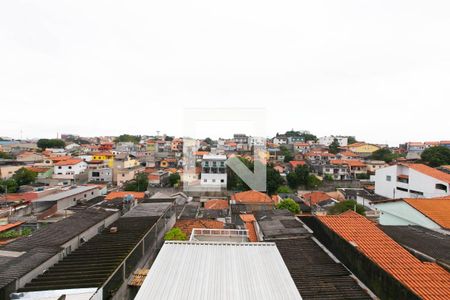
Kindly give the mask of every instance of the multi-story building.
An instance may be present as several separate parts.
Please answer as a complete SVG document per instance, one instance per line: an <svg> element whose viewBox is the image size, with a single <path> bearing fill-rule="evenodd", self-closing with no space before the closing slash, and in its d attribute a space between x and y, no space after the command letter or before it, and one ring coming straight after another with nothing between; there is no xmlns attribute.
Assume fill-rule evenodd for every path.
<svg viewBox="0 0 450 300"><path fill-rule="evenodd" d="M206 186L215 186L226 187L227 185L226 161L227 159L225 155L220 155L208 154L203 156L202 162L201 181L201 185Z"/></svg>
<svg viewBox="0 0 450 300"><path fill-rule="evenodd" d="M93 160L88 162L88 180L89 182L93 182L112 183L113 174L113 170L110 168L106 162L99 160Z"/></svg>
<svg viewBox="0 0 450 300"><path fill-rule="evenodd" d="M64 160L54 164L54 178L57 178L72 179L77 175L78 175L84 172L87 168L87 163L80 159L74 158L70 159Z"/></svg>
<svg viewBox="0 0 450 300"><path fill-rule="evenodd" d="M328 136L320 137L318 143L320 144L328 147L329 146L333 143L334 139L337 139L338 142L341 147L344 147L348 145L348 137L339 136L335 136L331 135L332 136Z"/></svg>
<svg viewBox="0 0 450 300"><path fill-rule="evenodd" d="M375 172L375 193L382 196L390 198L429 198L450 195L450 175L437 169L421 164L398 164L392 166L380 169Z"/></svg>

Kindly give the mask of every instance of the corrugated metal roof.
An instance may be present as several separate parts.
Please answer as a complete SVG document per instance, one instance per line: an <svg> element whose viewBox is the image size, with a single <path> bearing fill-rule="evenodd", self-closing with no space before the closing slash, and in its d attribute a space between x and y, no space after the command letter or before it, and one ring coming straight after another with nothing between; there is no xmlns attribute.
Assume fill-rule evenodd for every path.
<svg viewBox="0 0 450 300"><path fill-rule="evenodd" d="M54 194L53 194L34 200L36 202L40 202L55 201L63 199L74 195L96 189L98 188L95 186L79 186L74 188Z"/></svg>
<svg viewBox="0 0 450 300"><path fill-rule="evenodd" d="M162 248L140 290L134 300L159 299L210 299L223 300L233 299L237 300L258 299L282 300L289 299L302 299L288 270L275 244L271 243L231 243L166 241Z"/></svg>

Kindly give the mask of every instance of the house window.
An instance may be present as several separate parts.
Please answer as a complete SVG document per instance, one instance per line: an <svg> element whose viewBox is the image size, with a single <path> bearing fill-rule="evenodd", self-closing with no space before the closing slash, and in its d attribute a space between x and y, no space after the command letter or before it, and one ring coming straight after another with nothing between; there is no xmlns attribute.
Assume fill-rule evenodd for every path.
<svg viewBox="0 0 450 300"><path fill-rule="evenodd" d="M207 182L207 179L204 179L203 182Z"/></svg>
<svg viewBox="0 0 450 300"><path fill-rule="evenodd" d="M410 190L410 193L418 195L423 196L423 192L412 190Z"/></svg>
<svg viewBox="0 0 450 300"><path fill-rule="evenodd" d="M400 191L408 192L408 189L403 188L399 187L395 188Z"/></svg>
<svg viewBox="0 0 450 300"><path fill-rule="evenodd" d="M72 166L69 166L68 169L72 169Z"/></svg>
<svg viewBox="0 0 450 300"><path fill-rule="evenodd" d="M221 179L221 183L224 183L224 179Z"/></svg>
<svg viewBox="0 0 450 300"><path fill-rule="evenodd" d="M389 175L386 176L386 181L391 181L391 176Z"/></svg>
<svg viewBox="0 0 450 300"><path fill-rule="evenodd" d="M436 183L435 188L439 190L447 191L447 186L443 184L437 184Z"/></svg>

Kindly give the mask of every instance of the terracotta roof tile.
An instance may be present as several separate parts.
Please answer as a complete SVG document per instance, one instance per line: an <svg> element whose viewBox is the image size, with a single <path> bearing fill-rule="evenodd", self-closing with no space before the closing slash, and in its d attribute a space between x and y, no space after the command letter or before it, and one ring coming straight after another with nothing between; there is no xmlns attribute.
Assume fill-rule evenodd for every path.
<svg viewBox="0 0 450 300"><path fill-rule="evenodd" d="M29 166L31 167L27 167L27 169L33 172L39 173L43 173L47 172L50 168L42 167L37 167Z"/></svg>
<svg viewBox="0 0 450 300"><path fill-rule="evenodd" d="M450 229L450 196L445 197L437 198L426 198L428 199L418 198L413 199L409 198L403 199L404 201L430 219L442 227L446 229Z"/></svg>
<svg viewBox="0 0 450 300"><path fill-rule="evenodd" d="M145 197L145 193L143 192L122 191L121 191L119 192L112 192L108 194L105 198L105 200L112 200L114 199L126 197L128 195L132 195L137 199L142 199Z"/></svg>
<svg viewBox="0 0 450 300"><path fill-rule="evenodd" d="M302 196L306 205L310 206L310 204L312 205L316 205L321 202L327 200L331 199L333 197L331 197L327 194L324 192L311 192L306 194L305 194Z"/></svg>
<svg viewBox="0 0 450 300"><path fill-rule="evenodd" d="M227 200L215 199L213 200L209 200L205 203L205 207L206 209L219 210L226 209L229 207L228 202Z"/></svg>
<svg viewBox="0 0 450 300"><path fill-rule="evenodd" d="M63 160L56 163L54 164L57 166L64 166L75 165L84 161L81 159L73 158L71 159Z"/></svg>
<svg viewBox="0 0 450 300"><path fill-rule="evenodd" d="M336 165L347 165L351 167L364 167L367 165L361 161L357 160L331 160L330 163Z"/></svg>
<svg viewBox="0 0 450 300"><path fill-rule="evenodd" d="M256 220L253 214L241 214L240 217L244 222L247 230L248 232L248 237L250 242L258 242L258 237L257 239L256 231L254 226L254 222L256 222Z"/></svg>
<svg viewBox="0 0 450 300"><path fill-rule="evenodd" d="M389 237L372 222L366 218L352 211L347 212L336 216L319 216L318 219L329 228L335 232L344 239L355 246L358 250L396 279L411 290L420 297L424 299L450 299L450 274L441 267L434 263L427 263L422 262Z"/></svg>
<svg viewBox="0 0 450 300"><path fill-rule="evenodd" d="M241 193L236 193L231 196L231 200L235 200L238 203L273 203L273 200L266 194L258 191L250 190L249 191L239 192Z"/></svg>
<svg viewBox="0 0 450 300"><path fill-rule="evenodd" d="M423 164L403 164L414 170L427 175L434 178L447 183L450 183L450 174L441 171Z"/></svg>
<svg viewBox="0 0 450 300"><path fill-rule="evenodd" d="M223 229L224 227L224 223L219 221L214 220L200 219L189 219L185 220L177 220L174 226L179 228L189 237L193 229L196 228L219 229Z"/></svg>
<svg viewBox="0 0 450 300"><path fill-rule="evenodd" d="M296 168L298 166L302 166L306 164L306 162L304 161L290 161L289 164L292 168Z"/></svg>
<svg viewBox="0 0 450 300"><path fill-rule="evenodd" d="M0 232L8 231L9 230L19 226L25 222L22 222L18 221L18 222L6 224L7 225L0 225Z"/></svg>

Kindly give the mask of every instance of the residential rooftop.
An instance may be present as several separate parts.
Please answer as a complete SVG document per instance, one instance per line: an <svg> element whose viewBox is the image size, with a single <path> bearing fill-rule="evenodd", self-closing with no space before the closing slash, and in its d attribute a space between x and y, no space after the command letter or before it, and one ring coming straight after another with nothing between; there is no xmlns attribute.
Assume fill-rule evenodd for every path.
<svg viewBox="0 0 450 300"><path fill-rule="evenodd" d="M140 241L150 230L161 216L140 217L128 216L125 215L112 224L110 227L100 233L71 253L61 261L49 269L43 274L33 280L18 292L78 288L100 288L121 265L128 255L135 249L139 252L138 256L142 256L142 250L140 247L136 248ZM120 272L127 272L127 276L132 272L133 264L131 263L126 269ZM105 289L104 294L108 295L110 291ZM117 231L110 231L112 227L117 228ZM155 237L152 234L150 238Z"/></svg>
<svg viewBox="0 0 450 300"><path fill-rule="evenodd" d="M340 215L330 216L318 216L317 218L325 225L349 243L402 284L423 299L450 299L450 273L435 263L422 262L388 236L372 222L366 218L352 211L348 211Z"/></svg>
<svg viewBox="0 0 450 300"><path fill-rule="evenodd" d="M351 275L349 271L340 263L335 261L311 238L299 237L295 238L274 240L278 249L301 295L303 300L330 300L353 299L357 300L372 299L369 295L357 282Z"/></svg>
<svg viewBox="0 0 450 300"><path fill-rule="evenodd" d="M32 202L41 202L56 201L82 193L94 190L94 189L98 189L98 187L93 185L88 185L86 186L79 186L73 187L67 190L62 191L57 193L42 197L35 200Z"/></svg>
<svg viewBox="0 0 450 300"><path fill-rule="evenodd" d="M379 225L380 229L389 236L401 245L416 254L426 256L440 264L445 266L450 273L450 237L441 233L418 226L383 226Z"/></svg>
<svg viewBox="0 0 450 300"><path fill-rule="evenodd" d="M300 235L304 235L308 236L309 232L303 227L303 223L297 220L293 214L287 210L280 210L276 210L268 211L262 211L254 212L256 219L264 237L264 240L271 240L281 238L285 238L296 237Z"/></svg>
<svg viewBox="0 0 450 300"><path fill-rule="evenodd" d="M111 211L107 211L100 209L87 209L76 213L56 223L48 225L36 231L30 236L20 238L0 248L1 251L0 256L0 289L20 278L62 251L62 246L67 242L86 231L91 227L101 222L116 212ZM5 253L12 253L10 252L21 254L16 256L5 255Z"/></svg>
<svg viewBox="0 0 450 300"><path fill-rule="evenodd" d="M256 299L261 300L302 299L277 248L274 243L235 243L201 242L184 242L166 241L151 268L149 273L137 295L134 300L153 299L214 299L218 300L225 299L245 300Z"/></svg>

